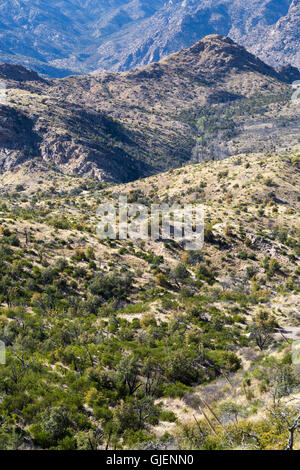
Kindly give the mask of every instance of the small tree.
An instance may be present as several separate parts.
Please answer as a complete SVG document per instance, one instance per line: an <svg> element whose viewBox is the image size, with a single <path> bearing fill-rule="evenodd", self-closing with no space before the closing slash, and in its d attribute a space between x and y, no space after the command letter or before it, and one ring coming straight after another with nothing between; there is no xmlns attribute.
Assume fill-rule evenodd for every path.
<svg viewBox="0 0 300 470"><path fill-rule="evenodd" d="M173 278L178 286L179 286L179 284L185 281L190 275L189 271L187 269L183 263L179 263L171 272L171 278Z"/></svg>
<svg viewBox="0 0 300 470"><path fill-rule="evenodd" d="M251 332L255 340L257 345L261 351L265 349L270 343L275 329L277 325L275 319L269 313L264 311L257 314L255 317L253 325L251 327Z"/></svg>
<svg viewBox="0 0 300 470"><path fill-rule="evenodd" d="M139 370L140 370L139 364L137 359L132 356L124 356L120 362L117 369L121 376L124 384L128 386L130 396L133 395L136 390L141 386L138 379Z"/></svg>

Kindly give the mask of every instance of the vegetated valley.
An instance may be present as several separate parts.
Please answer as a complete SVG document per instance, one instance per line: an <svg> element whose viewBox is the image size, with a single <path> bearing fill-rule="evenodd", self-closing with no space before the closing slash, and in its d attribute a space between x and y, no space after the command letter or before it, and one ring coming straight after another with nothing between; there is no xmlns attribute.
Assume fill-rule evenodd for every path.
<svg viewBox="0 0 300 470"><path fill-rule="evenodd" d="M54 449L130 448L153 449L283 449L288 445L289 431L285 415L292 423L295 412L289 400L298 393L299 379L291 359L293 341L299 337L299 150L284 154L256 154L231 157L225 161L207 162L182 168L121 186L68 176L50 170L46 175L43 167L30 176L13 172L6 174L1 193L1 257L0 310L1 338L7 346L7 365L1 367L1 421L0 444L3 449L31 448ZM127 193L129 201L146 203L195 201L206 204L205 246L201 252L187 252L174 242L99 241L95 232L97 205L107 198L117 198L120 192Z"/></svg>

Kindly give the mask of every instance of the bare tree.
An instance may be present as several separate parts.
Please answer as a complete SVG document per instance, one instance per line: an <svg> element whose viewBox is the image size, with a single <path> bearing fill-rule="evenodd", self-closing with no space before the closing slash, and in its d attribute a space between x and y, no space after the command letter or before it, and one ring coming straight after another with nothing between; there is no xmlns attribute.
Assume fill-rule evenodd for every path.
<svg viewBox="0 0 300 470"><path fill-rule="evenodd" d="M270 345L276 327L276 323L273 317L267 312L259 312L255 317L254 321L251 327L252 336L255 340L258 347L262 351Z"/></svg>
<svg viewBox="0 0 300 470"><path fill-rule="evenodd" d="M289 434L290 432L289 441L286 450L293 450L294 444L294 437L295 433L300 427L300 413L296 418L291 426L289 426Z"/></svg>

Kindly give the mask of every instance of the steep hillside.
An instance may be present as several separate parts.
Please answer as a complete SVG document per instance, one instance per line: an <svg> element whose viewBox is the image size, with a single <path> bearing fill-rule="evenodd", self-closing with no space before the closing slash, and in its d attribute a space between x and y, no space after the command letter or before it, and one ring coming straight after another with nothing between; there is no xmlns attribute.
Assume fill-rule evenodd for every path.
<svg viewBox="0 0 300 470"><path fill-rule="evenodd" d="M293 341L299 338L299 276L300 272L299 215L299 148L283 155L263 154L233 156L222 162L207 162L182 168L125 185L102 185L97 180L69 177L43 166L8 172L1 181L0 210L0 340L6 344L7 364L0 366L0 448L87 449L141 448L160 449L285 449L289 435L287 420L292 421L299 398L299 376L292 362ZM96 235L96 210L99 203L116 201L121 193L128 194L130 202L154 203L191 202L206 205L205 245L201 251L185 252L181 245L168 240L153 242L99 240ZM299 448L299 440L296 434L295 448Z"/></svg>
<svg viewBox="0 0 300 470"><path fill-rule="evenodd" d="M92 76L71 77L60 80L45 80L19 67L0 65L0 73L7 85L7 105L0 108L2 135L0 150L0 170L5 171L27 160L41 159L67 173L95 176L99 178L125 182L183 164L190 161L197 162L210 159L222 159L232 154L286 148L297 143L299 138L299 107L290 100L293 89L288 83L287 72L278 73L229 39L215 34L205 38L188 49L172 55L156 64L124 73L114 74L96 74Z"/></svg>

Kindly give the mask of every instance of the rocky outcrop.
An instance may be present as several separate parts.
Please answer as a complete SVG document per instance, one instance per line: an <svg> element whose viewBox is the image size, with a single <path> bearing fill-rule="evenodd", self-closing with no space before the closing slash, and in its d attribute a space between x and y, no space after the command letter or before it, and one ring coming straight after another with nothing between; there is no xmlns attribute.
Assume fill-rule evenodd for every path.
<svg viewBox="0 0 300 470"><path fill-rule="evenodd" d="M43 82L45 81L39 76L37 72L28 69L22 66L4 63L0 65L0 79L12 80L20 82L34 81Z"/></svg>

